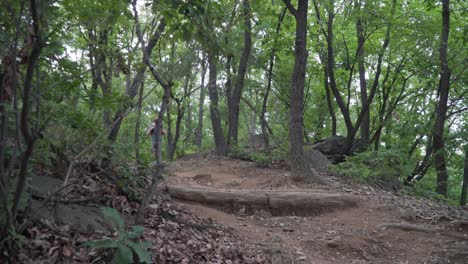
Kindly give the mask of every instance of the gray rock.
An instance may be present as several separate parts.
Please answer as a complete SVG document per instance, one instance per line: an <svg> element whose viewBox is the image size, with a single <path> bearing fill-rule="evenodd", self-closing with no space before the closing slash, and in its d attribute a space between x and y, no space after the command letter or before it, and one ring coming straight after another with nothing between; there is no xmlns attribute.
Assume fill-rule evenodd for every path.
<svg viewBox="0 0 468 264"><path fill-rule="evenodd" d="M319 151L323 154L333 163L337 163L343 161L346 151L346 138L342 136L334 136L314 143L308 146L311 148ZM361 139L355 139L355 140L351 149L351 153L356 153L361 152L366 150L368 145Z"/></svg>
<svg viewBox="0 0 468 264"><path fill-rule="evenodd" d="M66 224L73 228L85 233L93 233L98 230L101 231L105 231L106 227L104 219L99 209L95 207L79 205L69 205L57 204L50 206L42 205L41 201L33 200L31 202L31 215L35 220L45 219L60 225L62 224Z"/></svg>
<svg viewBox="0 0 468 264"><path fill-rule="evenodd" d="M311 167L317 171L324 172L328 172L328 168L331 163L329 159L319 151L312 149L310 150L306 150L305 153L305 158L307 162Z"/></svg>
<svg viewBox="0 0 468 264"><path fill-rule="evenodd" d="M60 188L63 183L63 180L62 180L48 176L40 175L33 175L31 181L31 189L34 194L37 194L41 196L46 196Z"/></svg>

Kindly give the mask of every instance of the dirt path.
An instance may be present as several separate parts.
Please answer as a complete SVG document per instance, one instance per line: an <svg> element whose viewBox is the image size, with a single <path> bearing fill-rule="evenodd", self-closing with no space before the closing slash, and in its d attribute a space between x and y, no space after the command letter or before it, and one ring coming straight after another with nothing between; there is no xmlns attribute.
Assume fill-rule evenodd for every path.
<svg viewBox="0 0 468 264"><path fill-rule="evenodd" d="M440 219L425 217L425 212L406 209L413 206L411 198L382 192L368 187L350 185L335 177L324 176L328 186L304 185L299 186L288 181L289 171L258 168L251 162L207 156L209 157L189 157L171 164L168 170L168 184L179 186L195 186L222 189L263 190L306 190L312 192L340 192L359 195L361 201L358 207L341 210L330 213L306 217L289 216L273 217L267 212L261 210L249 215L240 208L234 213L229 214L219 209L208 207L204 205L187 202L182 202L195 214L204 218L210 218L216 222L232 228L245 239L245 243L261 245L271 257L273 263L312 263L317 264L340 263L468 263L468 228L454 225L454 218ZM427 232L380 227L384 223L405 223L410 227L414 225L423 226ZM467 209L456 211L457 218L468 216ZM435 208L428 206L427 213ZM416 205L428 203L415 201ZM452 221L453 227L448 224Z"/></svg>

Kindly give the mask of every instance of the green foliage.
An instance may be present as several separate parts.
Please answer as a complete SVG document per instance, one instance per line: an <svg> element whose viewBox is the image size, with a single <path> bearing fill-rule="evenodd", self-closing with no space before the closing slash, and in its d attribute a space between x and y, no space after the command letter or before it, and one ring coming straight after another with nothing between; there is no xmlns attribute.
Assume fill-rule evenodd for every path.
<svg viewBox="0 0 468 264"><path fill-rule="evenodd" d="M118 233L118 237L115 239L108 239L89 241L85 244L94 249L114 249L113 261L114 263L121 264L135 263L134 255L138 258L137 263L151 263L151 258L150 253L146 250L152 245L148 242L134 242L137 240L143 235L144 228L140 226L133 226L131 231L127 231L125 227L125 223L118 212L114 208L104 207L101 210L106 220L110 223L114 230Z"/></svg>
<svg viewBox="0 0 468 264"><path fill-rule="evenodd" d="M0 248L6 248L10 250L16 250L20 249L24 242L26 238L26 237L18 233L15 227L12 224L12 226L6 228L6 235L2 238L0 240Z"/></svg>
<svg viewBox="0 0 468 264"><path fill-rule="evenodd" d="M429 173L431 174L425 176L422 180L416 183L412 186L405 186L403 190L404 193L415 196L425 198L427 198L440 201L445 201L446 199L441 195L436 192L435 191L435 174L433 173Z"/></svg>
<svg viewBox="0 0 468 264"><path fill-rule="evenodd" d="M232 146L230 150L228 156L232 158L235 158L243 160L251 160L251 158L250 154L245 147L241 146Z"/></svg>
<svg viewBox="0 0 468 264"><path fill-rule="evenodd" d="M253 151L246 147L233 147L229 153L229 157L234 158L245 160L253 161L258 167L262 168L266 168L271 166L274 162L283 160L287 159L286 155L287 151L283 150L280 148L276 148L270 151L270 153L262 150L260 151Z"/></svg>
<svg viewBox="0 0 468 264"><path fill-rule="evenodd" d="M357 154L356 155L347 157L345 162L332 166L332 169L339 174L349 176L356 182L374 185L394 184L410 173L413 167L406 157L406 153L390 149L391 150L382 150L378 152L370 151Z"/></svg>
<svg viewBox="0 0 468 264"><path fill-rule="evenodd" d="M117 168L117 187L126 194L127 197L131 200L136 201L140 200L140 196L141 190L146 187L145 175L144 174L145 170L145 166L139 166L138 168L134 167L131 167L125 163Z"/></svg>

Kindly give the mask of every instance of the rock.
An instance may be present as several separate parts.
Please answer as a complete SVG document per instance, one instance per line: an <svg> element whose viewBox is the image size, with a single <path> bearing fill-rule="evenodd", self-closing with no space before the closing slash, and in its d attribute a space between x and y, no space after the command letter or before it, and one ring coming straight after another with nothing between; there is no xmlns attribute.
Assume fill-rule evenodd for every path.
<svg viewBox="0 0 468 264"><path fill-rule="evenodd" d="M46 196L60 188L63 183L63 180L62 180L48 176L40 175L33 175L31 181L31 189L33 194L36 194L42 196Z"/></svg>
<svg viewBox="0 0 468 264"><path fill-rule="evenodd" d="M332 248L336 248L340 247L341 243L341 241L336 239L329 241L327 244L328 247Z"/></svg>
<svg viewBox="0 0 468 264"><path fill-rule="evenodd" d="M323 154L333 163L337 163L343 161L346 150L346 143L347 141L345 137L339 136L334 136L314 143L310 145L312 149L318 150ZM367 144L361 139L355 139L355 140L351 149L351 153L356 153L364 151L367 149Z"/></svg>
<svg viewBox="0 0 468 264"><path fill-rule="evenodd" d="M269 256L272 264L292 264L293 262L293 260L285 254L282 252L281 248L275 247L269 247L264 250L265 254Z"/></svg>
<svg viewBox="0 0 468 264"><path fill-rule="evenodd" d="M310 164L311 168L315 169L317 171L324 172L328 172L328 168L331 164L330 160L324 155L319 151L314 149L310 149L312 150L306 150L305 153L305 157L306 161Z"/></svg>
<svg viewBox="0 0 468 264"><path fill-rule="evenodd" d="M43 206L40 201L32 200L31 203L31 214L32 218L37 220L44 219L57 223L59 225L66 224L84 233L93 233L98 230L101 231L106 231L105 221L99 209L95 207L79 205L70 205L56 204L52 206Z"/></svg>

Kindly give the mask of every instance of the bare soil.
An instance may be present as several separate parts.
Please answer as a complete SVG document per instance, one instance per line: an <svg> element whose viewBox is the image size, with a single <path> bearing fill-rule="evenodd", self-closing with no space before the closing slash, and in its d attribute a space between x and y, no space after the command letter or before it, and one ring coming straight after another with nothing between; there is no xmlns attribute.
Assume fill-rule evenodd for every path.
<svg viewBox="0 0 468 264"><path fill-rule="evenodd" d="M206 155L186 157L169 165L167 184L174 186L186 186L214 188L220 190L298 191L351 194L359 197L359 206L341 209L331 212L302 217L293 215L285 216L272 216L270 212L261 209L255 212L248 212L242 207L229 210L197 203L180 201L183 206L197 216L234 229L247 244L262 247L273 263L309 263L320 264L343 263L380 263L384 264L407 263L468 263L468 209L450 207L436 202L384 191L365 186L354 185L347 180L337 176L322 175L327 185L319 185L289 182L289 170L259 168L251 162ZM389 223L398 223L397 227L390 225L384 226Z"/></svg>

